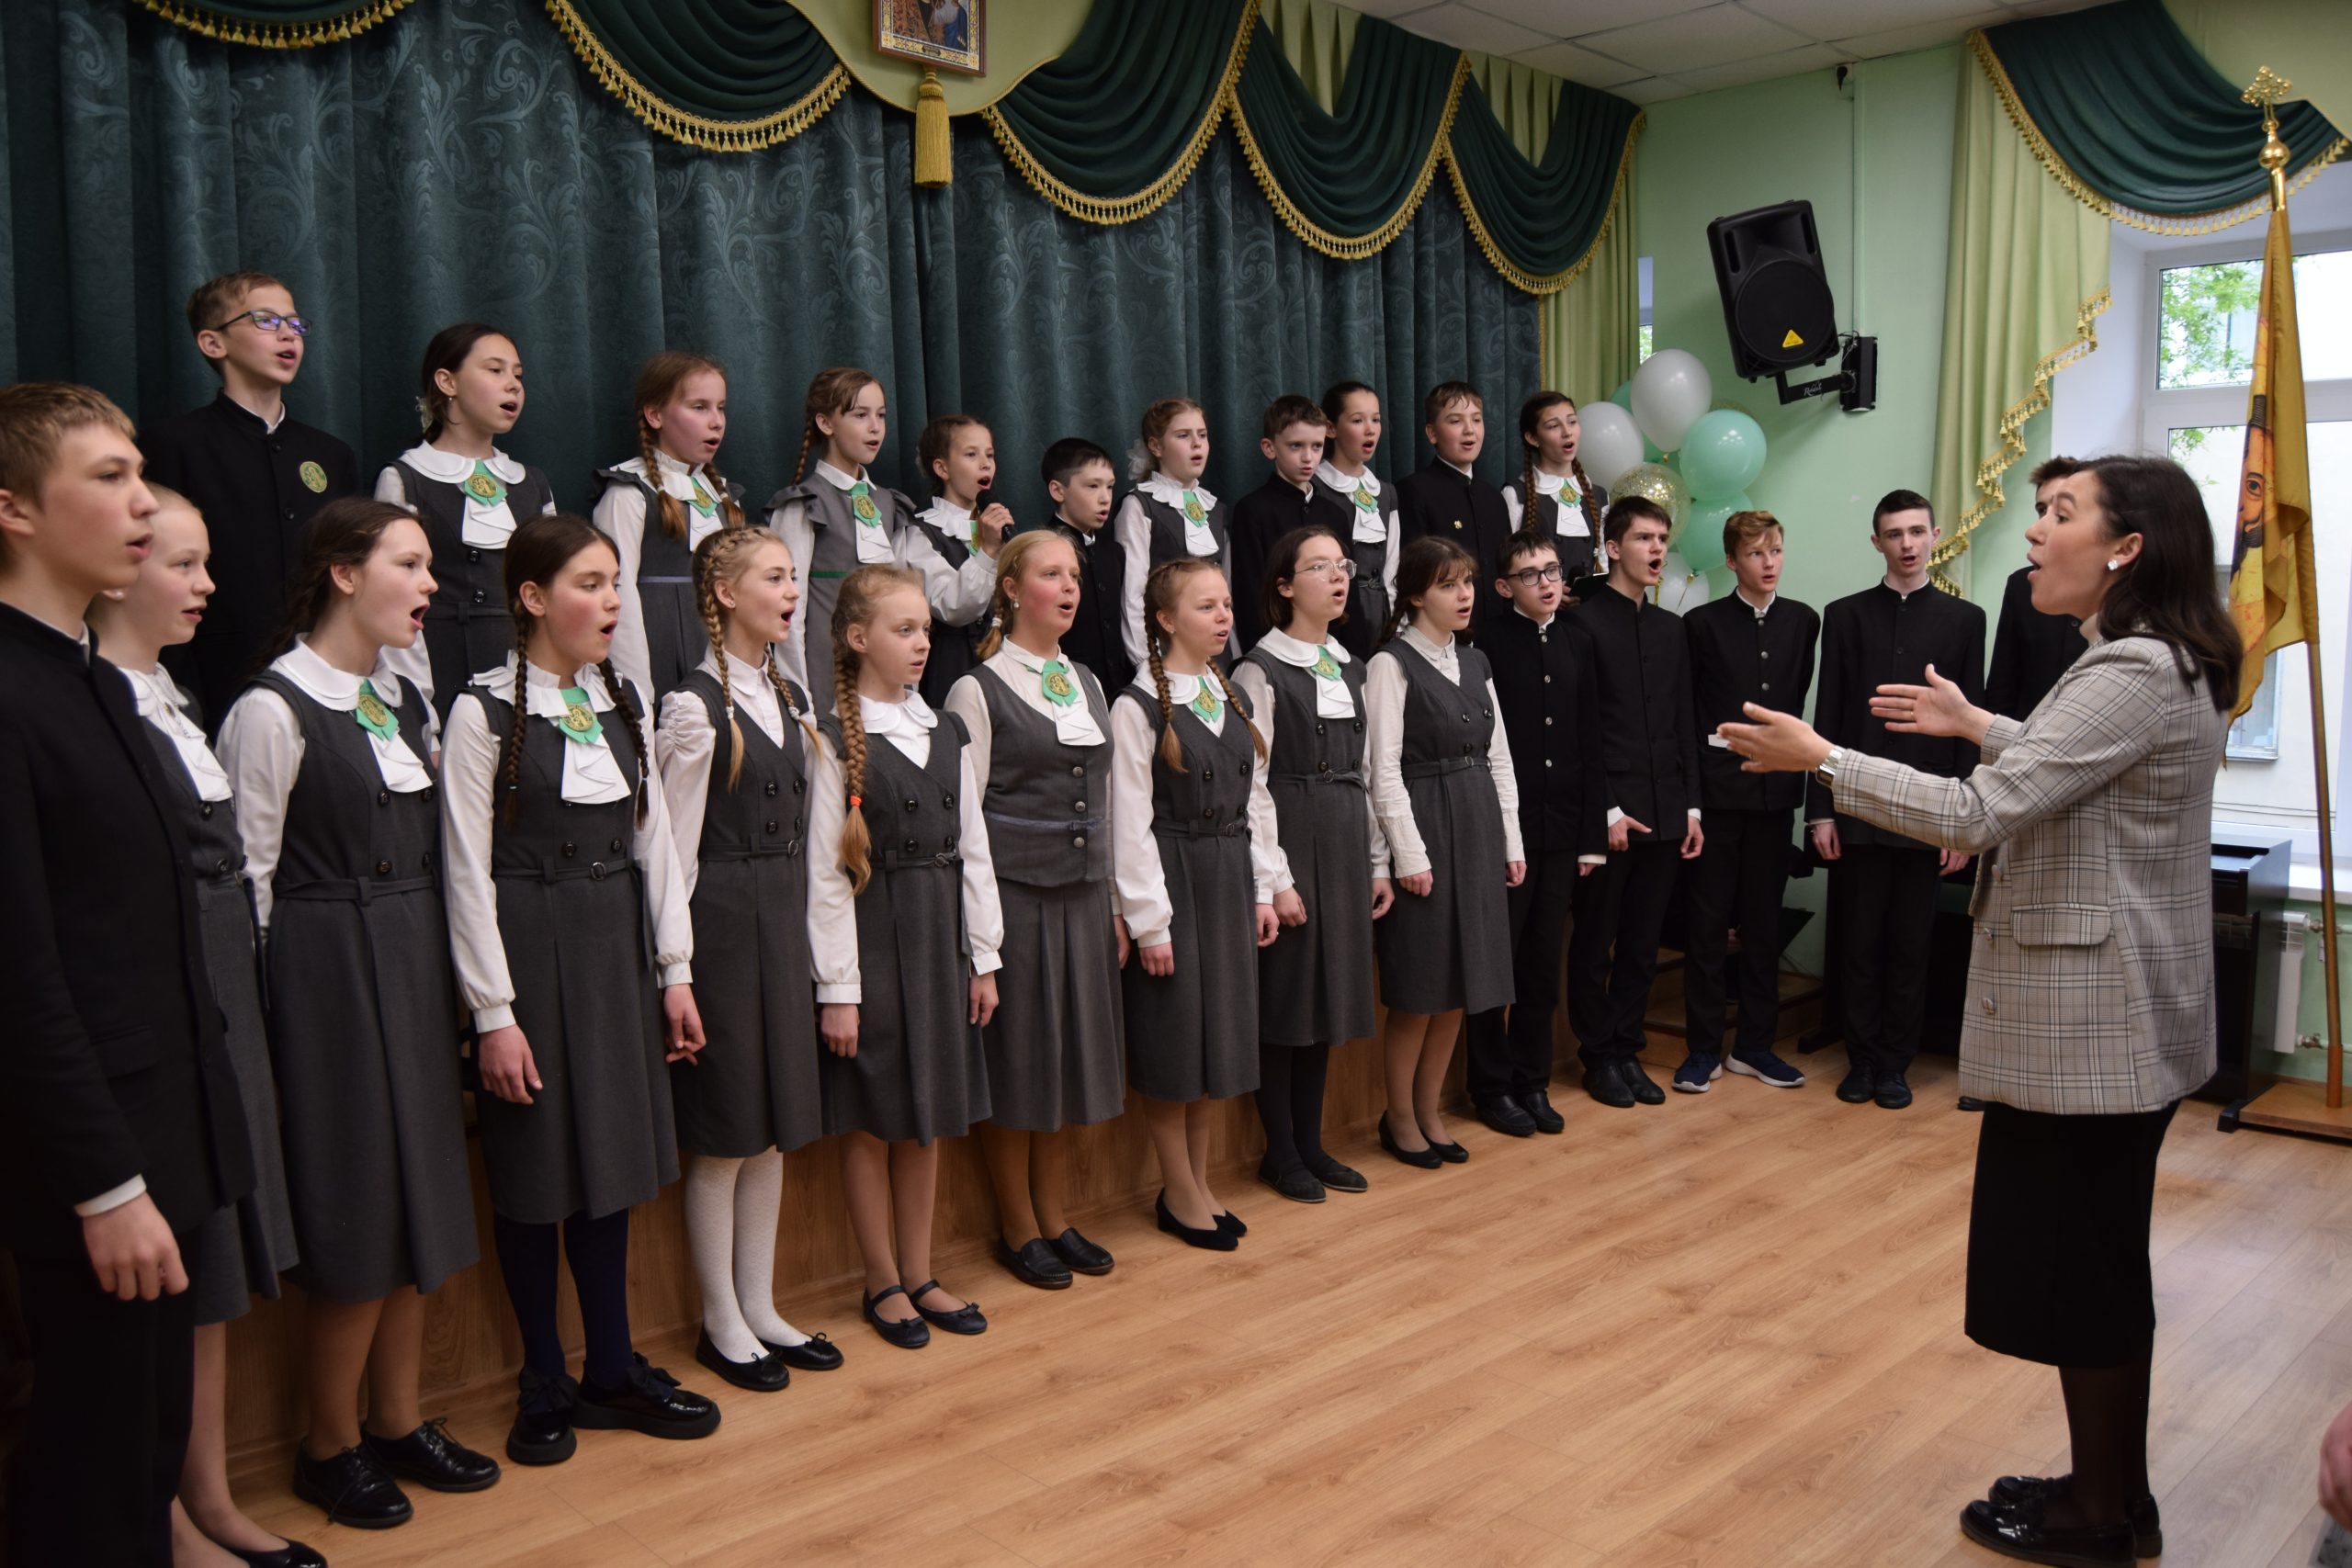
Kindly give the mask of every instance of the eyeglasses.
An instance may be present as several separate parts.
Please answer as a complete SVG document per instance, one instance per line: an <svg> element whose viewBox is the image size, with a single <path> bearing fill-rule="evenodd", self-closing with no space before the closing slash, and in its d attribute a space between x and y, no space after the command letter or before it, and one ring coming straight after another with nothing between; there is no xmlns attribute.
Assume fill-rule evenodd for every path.
<svg viewBox="0 0 2352 1568"><path fill-rule="evenodd" d="M1532 588L1540 584L1563 581L1564 572L1560 566L1555 563L1545 567L1525 569L1506 574L1510 580L1524 587Z"/></svg>
<svg viewBox="0 0 2352 1568"><path fill-rule="evenodd" d="M1295 575L1319 578L1336 575L1343 581L1351 580L1356 574L1356 564L1351 558L1325 558L1298 568Z"/></svg>
<svg viewBox="0 0 2352 1568"><path fill-rule="evenodd" d="M262 310L249 310L232 317L209 330L224 332L241 321L251 320L263 333L276 333L281 326L289 327L299 336L307 336L309 323L300 315L284 315Z"/></svg>

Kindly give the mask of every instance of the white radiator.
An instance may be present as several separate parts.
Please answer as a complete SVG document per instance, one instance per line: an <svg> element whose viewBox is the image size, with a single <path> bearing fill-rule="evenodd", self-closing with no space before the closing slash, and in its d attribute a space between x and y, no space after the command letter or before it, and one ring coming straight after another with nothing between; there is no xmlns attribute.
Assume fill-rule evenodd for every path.
<svg viewBox="0 0 2352 1568"><path fill-rule="evenodd" d="M2273 939L2278 944L2278 990L2276 1010L2268 1048L2279 1054L2291 1055L2298 1050L2302 965L2314 923L2311 916L2301 912L2287 912L2272 923Z"/></svg>

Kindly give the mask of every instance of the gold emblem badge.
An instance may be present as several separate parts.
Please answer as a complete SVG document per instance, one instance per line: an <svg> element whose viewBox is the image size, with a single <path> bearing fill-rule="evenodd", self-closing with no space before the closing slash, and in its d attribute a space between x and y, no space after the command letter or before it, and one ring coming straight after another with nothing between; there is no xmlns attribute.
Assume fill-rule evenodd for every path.
<svg viewBox="0 0 2352 1568"><path fill-rule="evenodd" d="M1354 503L1361 509L1369 511L1376 508L1376 499L1367 487L1360 483L1353 493Z"/></svg>
<svg viewBox="0 0 2352 1568"><path fill-rule="evenodd" d="M321 465L314 460L306 460L300 465L298 471L299 476L307 488L314 493L324 493L328 485L328 477Z"/></svg>
<svg viewBox="0 0 2352 1568"><path fill-rule="evenodd" d="M1331 681L1340 677L1340 667L1328 649L1318 649L1317 660L1312 667L1312 672L1321 678Z"/></svg>
<svg viewBox="0 0 2352 1568"><path fill-rule="evenodd" d="M1184 497L1183 513L1189 522L1197 525L1204 522L1206 513L1196 496L1188 491Z"/></svg>
<svg viewBox="0 0 2352 1568"><path fill-rule="evenodd" d="M855 519L861 524L870 525L876 524L879 519L879 513L876 505L869 494L858 494L853 497L852 509Z"/></svg>
<svg viewBox="0 0 2352 1568"><path fill-rule="evenodd" d="M363 725L371 729L380 729L391 722L391 716L383 703L370 690L363 690L357 697L356 710Z"/></svg>
<svg viewBox="0 0 2352 1568"><path fill-rule="evenodd" d="M505 486L484 467L479 466L463 482L463 489L470 497L485 505L494 504L503 500L507 492Z"/></svg>

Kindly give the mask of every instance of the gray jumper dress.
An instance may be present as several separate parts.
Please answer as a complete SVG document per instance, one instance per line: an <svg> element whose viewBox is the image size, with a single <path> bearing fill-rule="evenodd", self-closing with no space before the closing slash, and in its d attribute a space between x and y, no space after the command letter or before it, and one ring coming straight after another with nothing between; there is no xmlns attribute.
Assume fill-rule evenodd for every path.
<svg viewBox="0 0 2352 1568"><path fill-rule="evenodd" d="M830 658L832 615L839 597L841 581L860 566L851 495L820 476L775 493L769 503L769 515L794 501L801 503L814 539L806 559L798 563L804 592L797 618L803 630L811 710L821 718L834 713L835 683ZM879 513L879 527L894 543L909 525L913 509L902 494L870 482L870 498Z"/></svg>
<svg viewBox="0 0 2352 1568"><path fill-rule="evenodd" d="M1307 914L1306 925L1283 928L1272 945L1258 952L1260 1040L1289 1047L1337 1043L1371 1035L1374 1022L1369 795L1364 773L1363 663L1351 659L1339 668L1358 711L1352 719L1325 718L1316 712L1317 676L1259 649L1248 655L1275 692L1274 734L1268 763L1268 787L1274 804L1281 844Z"/></svg>
<svg viewBox="0 0 2352 1568"><path fill-rule="evenodd" d="M223 1323L246 1314L253 1294L274 1300L280 1294L277 1276L293 1266L299 1252L280 1146L277 1095L261 995L252 897L241 874L245 862L232 800L204 801L168 733L153 723L146 726L188 846L208 977L225 1024L226 1044L238 1084L253 1153L255 1182L252 1194L205 1220L187 1246L185 1258L198 1325Z"/></svg>
<svg viewBox="0 0 2352 1568"><path fill-rule="evenodd" d="M437 788L404 794L385 789L368 736L352 714L326 708L274 671L255 682L286 701L303 729L304 759L288 800L266 952L266 991L288 1193L300 1258L288 1276L315 1293L345 1303L377 1300L407 1284L427 1292L479 1257L463 1115L458 1009L438 877ZM430 759L423 696L403 680L397 712L401 738L420 760Z"/></svg>
<svg viewBox="0 0 2352 1568"><path fill-rule="evenodd" d="M1488 750L1497 718L1488 696L1489 668L1478 649L1458 643L1460 684L1449 681L1401 637L1385 645L1381 654L1396 659L1407 679L1400 768L1434 876L1431 893L1424 897L1399 890L1391 909L1374 927L1383 1001L1393 1010L1430 1015L1462 1008L1476 1012L1510 1004L1514 989L1505 874L1506 845L1501 810L1489 767Z"/></svg>
<svg viewBox="0 0 2352 1568"><path fill-rule="evenodd" d="M1133 958L1124 971L1130 1081L1139 1095L1164 1102L1185 1103L1252 1092L1260 1084L1255 889L1248 818L1250 784L1257 762L1245 709L1234 703L1219 731L1212 731L1185 706L1175 707L1172 720L1187 771L1180 774L1168 767L1156 750L1163 722L1155 698L1131 686L1117 700L1136 703L1149 718L1153 738L1153 834L1171 908L1172 974L1153 977Z"/></svg>
<svg viewBox="0 0 2352 1568"><path fill-rule="evenodd" d="M987 703L992 732L984 807L1004 919L998 1010L983 1032L992 1122L1008 1128L1037 1133L1114 1119L1125 1106L1124 1044L1111 874L1109 707L1092 673L1073 665L1084 700L1105 738L1094 746L1072 746L1059 740L1053 722L1009 689L998 671L982 665L972 675Z"/></svg>
<svg viewBox="0 0 2352 1568"><path fill-rule="evenodd" d="M634 486L639 492L645 507L636 581L649 656L649 673L653 688L647 695L655 703L684 683L709 650L707 633L701 621L693 580L693 551L685 537L672 536L663 525L661 491L637 470L616 468L598 470L596 476L607 485ZM726 485L727 497L740 504L742 488L729 480ZM679 502L692 529L692 504Z"/></svg>
<svg viewBox="0 0 2352 1568"><path fill-rule="evenodd" d="M526 1224L550 1224L581 1213L596 1219L649 1201L678 1176L674 1121L663 1047L661 1004L647 932L643 880L634 860L635 800L578 805L562 799L563 748L571 744L549 718L526 719L517 793L495 795L492 864L499 933L514 991L513 1010L542 1083L526 1106L484 1092L476 1094L478 1125L492 1207L500 1215ZM637 777L638 753L627 721L616 708L603 715L605 736L623 779ZM469 688L502 745L500 779L504 777L514 713L510 704L479 684ZM511 825L503 807L510 798L519 803Z"/></svg>
<svg viewBox="0 0 2352 1568"><path fill-rule="evenodd" d="M405 462L396 462L405 497L428 536L436 588L426 612L424 633L437 708L443 716L474 673L501 665L514 650L514 626L506 604L503 573L504 550L467 545L462 535L467 495L460 486L431 479ZM545 512L552 499L552 488L544 471L526 465L524 479L509 488L505 501L516 524Z"/></svg>
<svg viewBox="0 0 2352 1568"><path fill-rule="evenodd" d="M854 901L861 987L856 1055L823 1057L825 1133L863 1132L887 1142L930 1142L943 1136L959 1136L990 1115L989 1089L979 1029L968 1022L970 969L963 908L959 837L962 753L967 738L960 717L945 713L931 736L927 762L920 768L886 739L869 739L863 810L869 832L871 879ZM821 721L837 752L842 745L837 720Z"/></svg>
<svg viewBox="0 0 2352 1568"><path fill-rule="evenodd" d="M690 1155L733 1158L801 1147L823 1134L820 1063L824 1052L817 1029L808 914L807 830L809 768L804 732L787 713L781 748L750 719L738 719L744 754L740 777L730 789L726 705L717 678L697 668L681 684L706 705L718 741L710 770L691 910L697 978L695 993L708 1045L690 1063L673 1064L670 1074L679 1149ZM792 704L805 713L806 698L794 687Z"/></svg>

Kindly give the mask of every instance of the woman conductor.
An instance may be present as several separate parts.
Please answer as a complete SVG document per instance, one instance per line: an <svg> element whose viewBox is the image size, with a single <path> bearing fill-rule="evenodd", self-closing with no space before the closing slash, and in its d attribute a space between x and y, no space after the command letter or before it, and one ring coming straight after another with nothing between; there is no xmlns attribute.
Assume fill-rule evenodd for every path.
<svg viewBox="0 0 2352 1568"><path fill-rule="evenodd" d="M1977 740L1984 761L1968 779L1942 779L1832 746L1798 719L1749 705L1755 724L1721 727L1750 771L1813 771L1832 787L1838 810L1982 860L1972 902L1975 929L1961 1049L1961 1092L1984 1100L1968 1244L1966 1333L1988 1349L2059 1368L2075 1463L2070 1477L2005 1477L1962 1515L1962 1529L1978 1543L2028 1562L2122 1565L2162 1549L2145 1459L2154 1303L2147 1240L2158 1150L2178 1102L2215 1070L2209 852L2211 789L2237 685L2242 646L2215 593L2211 528L2198 489L2177 465L2159 459L2108 457L2070 479L2028 533L2035 608L2080 616L2089 649L2023 723L1974 707L1930 668L1928 686L1883 686L1871 707L1896 730Z"/></svg>

